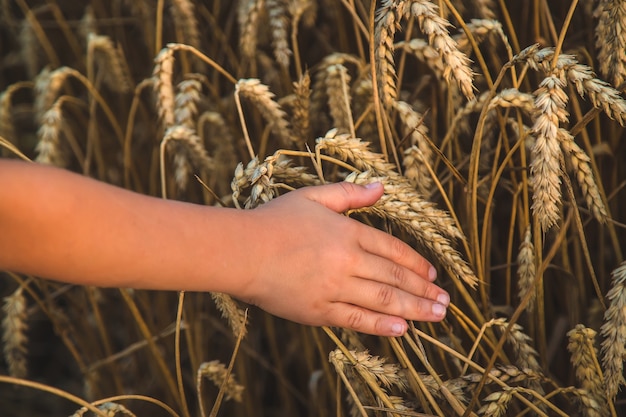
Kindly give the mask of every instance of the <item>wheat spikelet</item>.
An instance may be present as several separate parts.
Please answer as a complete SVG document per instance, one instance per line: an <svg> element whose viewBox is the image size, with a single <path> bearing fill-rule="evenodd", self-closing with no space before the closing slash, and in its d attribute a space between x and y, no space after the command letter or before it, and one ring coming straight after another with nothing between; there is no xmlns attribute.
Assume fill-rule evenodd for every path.
<svg viewBox="0 0 626 417"><path fill-rule="evenodd" d="M2 321L2 336L4 357L9 369L9 374L14 377L23 378L27 377L27 350L26 345L28 341L26 333L28 329L26 307L26 300L23 294L23 289L21 286L9 296L4 298L4 303L3 307L4 317Z"/></svg>
<svg viewBox="0 0 626 417"><path fill-rule="evenodd" d="M258 157L254 157L247 165L245 169L241 162L236 166L233 177L231 181L232 200L237 208L241 208L239 204L239 196L241 195L241 191L250 184L249 178L257 167L259 166L259 162Z"/></svg>
<svg viewBox="0 0 626 417"><path fill-rule="evenodd" d="M346 67L340 64L329 66L326 70L327 75L325 78L325 82L328 99L328 104L334 125L340 133L352 132L354 135L354 125L350 106L351 98L349 94L350 75L349 75Z"/></svg>
<svg viewBox="0 0 626 417"><path fill-rule="evenodd" d="M113 41L107 36L91 34L88 35L88 49L93 51L94 60L98 66L104 84L112 90L117 92L124 93L129 92L132 87L132 83L127 63L123 53L119 46L114 45Z"/></svg>
<svg viewBox="0 0 626 417"><path fill-rule="evenodd" d="M171 11L176 28L184 35L184 40L180 43L185 43L199 49L201 44L200 40L200 36L198 28L198 22L195 16L196 14L194 5L191 0L172 0Z"/></svg>
<svg viewBox="0 0 626 417"><path fill-rule="evenodd" d="M529 181L533 190L533 199L532 210L534 215L538 220L544 232L556 224L559 218L559 207L561 200L560 186L561 182L561 161L562 155L558 140L559 122L567 121L567 113L565 109L567 97L563 90L564 82L557 76L548 76L541 83L536 93L535 105L536 109L535 121L532 129L535 136L535 143L531 152L530 176Z"/></svg>
<svg viewBox="0 0 626 417"><path fill-rule="evenodd" d="M487 403L480 408L477 413L486 417L498 417L506 415L506 409L516 389L514 388L509 388L502 391L498 391L491 394L482 400Z"/></svg>
<svg viewBox="0 0 626 417"><path fill-rule="evenodd" d="M288 144L292 143L294 138L290 131L286 117L286 114L279 104L274 99L275 95L271 92L267 86L263 84L257 79L240 79L236 85L235 93L244 97L252 102L260 112L264 119L268 122L273 133L278 137L282 144Z"/></svg>
<svg viewBox="0 0 626 417"><path fill-rule="evenodd" d="M311 90L310 86L311 80L308 71L306 71L299 80L293 83L295 98L293 106L291 123L293 127L293 135L297 138L299 143L305 143L311 134L311 129L309 113L311 104L310 102Z"/></svg>
<svg viewBox="0 0 626 417"><path fill-rule="evenodd" d="M404 154L403 165L405 168L404 174L418 190L422 195L427 196L431 193L432 179L429 171L426 165L432 166L433 160L433 153L430 147L428 136L428 128L423 122L423 115L415 111L408 103L401 101L398 101L393 104L399 116L404 128L402 134L410 137L412 146L406 150Z"/></svg>
<svg viewBox="0 0 626 417"><path fill-rule="evenodd" d="M242 56L248 59L252 59L256 53L257 45L257 37L260 14L265 5L265 0L243 0L238 3L238 9L239 37L240 35L239 43Z"/></svg>
<svg viewBox="0 0 626 417"><path fill-rule="evenodd" d="M287 15L287 9L288 5L286 0L266 0L266 7L269 19L269 25L271 30L272 44L274 48L274 55L279 65L284 68L288 68L289 66L290 57L292 53L289 47L288 32L289 21Z"/></svg>
<svg viewBox="0 0 626 417"><path fill-rule="evenodd" d="M588 391L590 396L599 404L607 404L606 401L602 378L596 365L597 361L597 355L594 345L594 341L596 333L593 329L587 328L583 324L578 324L575 328L569 331L567 335L569 339L568 349L571 355L571 362L575 369L577 379L581 385L582 389ZM610 411L606 408L600 413L585 413L585 415L599 415L608 416Z"/></svg>
<svg viewBox="0 0 626 417"><path fill-rule="evenodd" d="M595 218L601 223L605 223L608 216L606 209L601 196L590 165L590 157L576 144L572 135L567 130L560 128L558 135L565 158L566 163L571 167L571 171L574 173L582 192L588 207L592 212Z"/></svg>
<svg viewBox="0 0 626 417"><path fill-rule="evenodd" d="M623 359L626 352L626 262L624 262L612 272L612 286L607 295L610 305L604 314L605 323L601 326L601 334L604 339L601 345L602 361L604 376L604 383L606 390L606 396L609 401L614 401L620 386L625 383L623 373Z"/></svg>
<svg viewBox="0 0 626 417"><path fill-rule="evenodd" d="M41 119L41 124L37 132L38 142L35 149L37 153L36 162L61 167L65 167L67 163L65 154L60 142L60 132L63 124L61 108L57 101L57 104L53 105L49 110L44 113Z"/></svg>
<svg viewBox="0 0 626 417"><path fill-rule="evenodd" d="M470 67L470 61L466 55L459 51L455 41L450 36L448 30L450 23L439 15L437 6L427 0L411 0L398 5L399 13L407 17L412 16L416 18L419 24L421 30L428 38L430 45L439 52L446 67L444 71L444 78L449 82L451 78L455 79L461 91L468 100L474 99L473 73Z"/></svg>
<svg viewBox="0 0 626 417"><path fill-rule="evenodd" d="M525 232L523 241L520 245L517 261L518 269L517 268L519 295L520 300L522 301L531 290L533 294L530 297L526 308L529 312L533 310L536 296L536 292L534 287L534 283L536 272L534 246L532 241L531 226L528 225Z"/></svg>
<svg viewBox="0 0 626 417"><path fill-rule="evenodd" d="M158 113L159 117L163 124L164 128L168 128L174 124L175 120L174 107L175 109L175 93L172 79L174 63L174 50L170 48L163 48L159 53L155 59L155 65L153 75L155 80L154 85L154 89L156 96Z"/></svg>
<svg viewBox="0 0 626 417"><path fill-rule="evenodd" d="M197 374L197 384L199 388L201 385L202 378L206 377L210 380L219 388L223 386L226 400L233 400L241 403L243 400L242 396L245 388L237 382L235 376L231 372L229 375L227 367L223 364L216 360L202 363L198 369Z"/></svg>
<svg viewBox="0 0 626 417"><path fill-rule="evenodd" d="M210 294L218 309L221 313L222 317L226 318L232 331L235 336L239 336L241 334L246 335L246 315L244 311L240 309L235 301L229 295L212 291Z"/></svg>
<svg viewBox="0 0 626 417"><path fill-rule="evenodd" d="M623 1L613 0L600 0L597 5L594 15L598 20L595 31L596 43L598 50L598 54L597 58L600 65L600 70L603 76L611 80L614 86L619 86L626 80L626 58L623 51L626 50L626 5Z"/></svg>
<svg viewBox="0 0 626 417"><path fill-rule="evenodd" d="M452 223L445 213L433 208L431 204L423 201L408 182L402 183L388 181L383 178L372 177L371 173L365 172L361 174L351 173L344 181L352 182L363 185L376 180L384 183L385 193L378 202L372 206L357 210L359 212L370 213L389 220L406 231L418 241L420 245L432 252L444 267L448 268L452 276L456 277L472 287L477 286L478 280L472 270L453 247L443 231L455 233L460 233Z"/></svg>
<svg viewBox="0 0 626 417"><path fill-rule="evenodd" d="M394 36L396 31L399 27L399 16L397 12L397 5L405 1L391 0L382 0L376 15L374 39L376 58L374 64L380 100L386 105L390 105L394 101L397 96L396 85L396 75L394 57Z"/></svg>
<svg viewBox="0 0 626 417"><path fill-rule="evenodd" d="M286 158L279 158L273 166L273 178L282 182L293 185L297 187L316 185L320 184L319 178L315 175L308 173L306 167L299 166L297 167L292 166L292 161Z"/></svg>

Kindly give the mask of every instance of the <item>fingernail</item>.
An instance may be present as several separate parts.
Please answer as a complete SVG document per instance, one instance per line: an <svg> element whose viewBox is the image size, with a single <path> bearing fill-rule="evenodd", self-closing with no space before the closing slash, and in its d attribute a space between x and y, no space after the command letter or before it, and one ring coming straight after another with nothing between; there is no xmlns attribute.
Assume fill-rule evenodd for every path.
<svg viewBox="0 0 626 417"><path fill-rule="evenodd" d="M437 296L437 302L444 306L448 306L450 302L450 296L446 293L442 293Z"/></svg>
<svg viewBox="0 0 626 417"><path fill-rule="evenodd" d="M428 273L428 277L430 281L434 281L436 279L437 275L437 271L435 267L434 266L430 266Z"/></svg>
<svg viewBox="0 0 626 417"><path fill-rule="evenodd" d="M374 189L379 187L381 183L377 181L378 182L374 182L366 184L363 186L367 189Z"/></svg>
<svg viewBox="0 0 626 417"><path fill-rule="evenodd" d="M394 335L398 335L399 336L404 334L405 330L405 325L400 323L394 323L391 327L391 331Z"/></svg>
<svg viewBox="0 0 626 417"><path fill-rule="evenodd" d="M446 313L446 308L445 306L441 304L436 303L432 305L432 311L435 316L439 317L443 317Z"/></svg>

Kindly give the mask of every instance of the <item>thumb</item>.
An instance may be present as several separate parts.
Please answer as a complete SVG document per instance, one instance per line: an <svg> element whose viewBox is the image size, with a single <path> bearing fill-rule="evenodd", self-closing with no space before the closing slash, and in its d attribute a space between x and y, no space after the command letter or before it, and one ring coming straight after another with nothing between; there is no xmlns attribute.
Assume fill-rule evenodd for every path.
<svg viewBox="0 0 626 417"><path fill-rule="evenodd" d="M379 200L385 190L381 182L376 182L364 185L359 185L347 182L341 182L332 184L310 187L303 189L308 199L317 202L338 213L344 212L350 209L356 209L372 205Z"/></svg>

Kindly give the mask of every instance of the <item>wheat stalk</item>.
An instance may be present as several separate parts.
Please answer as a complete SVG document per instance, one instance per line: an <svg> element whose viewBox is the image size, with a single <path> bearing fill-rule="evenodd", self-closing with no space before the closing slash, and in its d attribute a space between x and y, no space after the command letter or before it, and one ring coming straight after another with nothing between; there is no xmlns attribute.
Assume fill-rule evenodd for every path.
<svg viewBox="0 0 626 417"><path fill-rule="evenodd" d="M604 339L601 345L602 361L604 376L604 383L606 391L606 396L609 401L613 402L620 386L625 383L623 373L623 362L626 351L626 262L624 262L612 272L612 286L607 295L607 297L610 302L609 308L605 311L604 316L605 323L601 326L601 334Z"/></svg>
<svg viewBox="0 0 626 417"><path fill-rule="evenodd" d="M23 293L23 289L21 286L9 296L4 298L3 312L5 316L2 321L2 334L4 358L8 366L10 375L17 378L25 378L27 375L27 349L26 345L28 340L26 333L28 329L26 307L26 300Z"/></svg>

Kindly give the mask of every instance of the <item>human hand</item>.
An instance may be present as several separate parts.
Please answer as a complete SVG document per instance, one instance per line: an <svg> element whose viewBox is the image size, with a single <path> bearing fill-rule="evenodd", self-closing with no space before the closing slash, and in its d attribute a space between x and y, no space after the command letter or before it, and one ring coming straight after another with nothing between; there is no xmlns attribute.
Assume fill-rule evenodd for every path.
<svg viewBox="0 0 626 417"><path fill-rule="evenodd" d="M253 238L258 244L250 249L257 252L249 254L257 261L256 271L234 295L275 315L305 324L343 327L366 333L384 336L399 336L407 331L406 319L421 321L439 321L443 319L450 299L448 294L432 282L436 277L436 271L428 261L399 239L338 213L371 205L382 196L383 186L379 182L366 187L348 183L338 183L295 190L246 213L252 217Z"/></svg>

